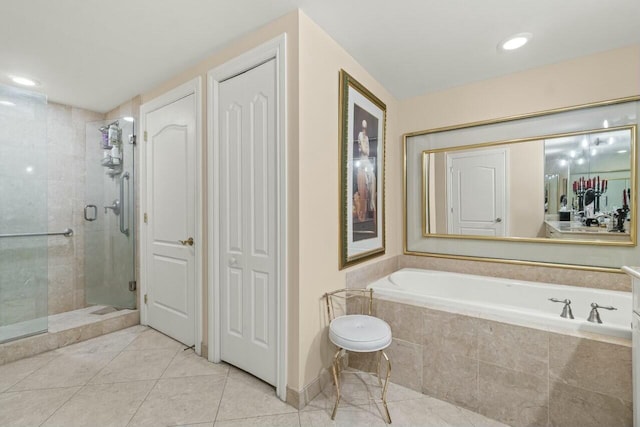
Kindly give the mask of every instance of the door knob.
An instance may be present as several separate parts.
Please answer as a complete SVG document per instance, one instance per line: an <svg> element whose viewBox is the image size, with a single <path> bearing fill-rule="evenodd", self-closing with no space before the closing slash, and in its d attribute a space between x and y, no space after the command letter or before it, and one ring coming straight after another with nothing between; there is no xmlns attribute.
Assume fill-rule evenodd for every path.
<svg viewBox="0 0 640 427"><path fill-rule="evenodd" d="M194 244L194 239L191 237L190 237L186 240L178 240L179 242L180 243L185 246L193 246Z"/></svg>
<svg viewBox="0 0 640 427"><path fill-rule="evenodd" d="M496 218L495 222L498 223L502 222L502 218Z"/></svg>

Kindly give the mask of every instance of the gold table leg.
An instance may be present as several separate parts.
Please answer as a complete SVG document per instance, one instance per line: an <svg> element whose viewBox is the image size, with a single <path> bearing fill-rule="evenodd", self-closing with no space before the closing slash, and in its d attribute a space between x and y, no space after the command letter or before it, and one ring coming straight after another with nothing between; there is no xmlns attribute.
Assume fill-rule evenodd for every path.
<svg viewBox="0 0 640 427"><path fill-rule="evenodd" d="M387 362L387 370L383 388L382 393L382 400L383 404L386 414L389 425L392 423L391 419L386 400L387 389L391 371L391 364L389 359L385 352L381 350L381 354ZM379 370L380 362L379 358L378 365L378 378L380 382Z"/></svg>
<svg viewBox="0 0 640 427"><path fill-rule="evenodd" d="M331 419L334 420L336 414L340 399L340 385L339 381L340 373L340 369L339 362L340 364L339 356L342 349L338 349L334 357L332 368L337 397L332 414Z"/></svg>

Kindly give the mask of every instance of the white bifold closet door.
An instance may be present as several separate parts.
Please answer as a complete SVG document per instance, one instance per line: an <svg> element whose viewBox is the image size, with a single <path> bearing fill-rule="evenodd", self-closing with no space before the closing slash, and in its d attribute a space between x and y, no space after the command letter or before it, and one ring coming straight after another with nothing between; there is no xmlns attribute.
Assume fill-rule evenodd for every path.
<svg viewBox="0 0 640 427"><path fill-rule="evenodd" d="M276 337L277 300L276 253L277 209L276 202L276 60L270 60L258 66L220 83L218 109L219 148L220 212L219 258L220 271L213 274L219 274L220 290L220 342L222 359L272 384L276 385L277 342Z"/></svg>

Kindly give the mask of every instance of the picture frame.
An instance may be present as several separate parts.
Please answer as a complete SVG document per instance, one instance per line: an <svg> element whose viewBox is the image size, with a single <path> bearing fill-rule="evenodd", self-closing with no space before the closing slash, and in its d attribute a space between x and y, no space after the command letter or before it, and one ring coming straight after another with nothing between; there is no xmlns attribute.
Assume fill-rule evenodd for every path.
<svg viewBox="0 0 640 427"><path fill-rule="evenodd" d="M385 253L385 159L386 131L386 105L372 93L345 71L340 69L339 126L339 159L340 165L339 194L340 200L339 206L340 227L339 258L340 270Z"/></svg>

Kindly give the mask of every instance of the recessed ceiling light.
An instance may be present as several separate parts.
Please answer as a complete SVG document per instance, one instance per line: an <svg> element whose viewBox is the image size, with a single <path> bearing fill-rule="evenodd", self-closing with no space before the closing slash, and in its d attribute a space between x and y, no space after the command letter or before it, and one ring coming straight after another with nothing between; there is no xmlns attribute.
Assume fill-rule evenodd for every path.
<svg viewBox="0 0 640 427"><path fill-rule="evenodd" d="M29 87L38 86L39 84L38 82L32 79L23 76L11 75L10 77L13 82L20 85Z"/></svg>
<svg viewBox="0 0 640 427"><path fill-rule="evenodd" d="M571 150L569 154L571 158L575 158L576 154L577 153L573 150Z"/></svg>
<svg viewBox="0 0 640 427"><path fill-rule="evenodd" d="M581 165L584 164L584 160L583 158L579 158L577 162L580 166Z"/></svg>
<svg viewBox="0 0 640 427"><path fill-rule="evenodd" d="M0 105L11 107L15 106L16 104L10 101L4 100L0 100Z"/></svg>
<svg viewBox="0 0 640 427"><path fill-rule="evenodd" d="M587 148L589 144L589 143L586 137L584 139L583 137L581 144L583 148Z"/></svg>
<svg viewBox="0 0 640 427"><path fill-rule="evenodd" d="M125 116L127 117L123 117L123 120L129 122L134 122L134 118L130 116Z"/></svg>
<svg viewBox="0 0 640 427"><path fill-rule="evenodd" d="M609 127L609 123L608 120L605 119L603 122L603 126L604 128L608 128Z"/></svg>
<svg viewBox="0 0 640 427"><path fill-rule="evenodd" d="M597 154L597 150L596 148L592 148L591 152L591 156L595 156Z"/></svg>
<svg viewBox="0 0 640 427"><path fill-rule="evenodd" d="M609 137L608 142L609 145L612 145L614 143L614 139L613 137Z"/></svg>
<svg viewBox="0 0 640 427"><path fill-rule="evenodd" d="M520 48L526 44L532 37L532 33L520 33L512 36L502 41L498 45L498 51L511 51Z"/></svg>
<svg viewBox="0 0 640 427"><path fill-rule="evenodd" d="M620 150L618 151L616 152L620 154L627 153L627 150Z"/></svg>

